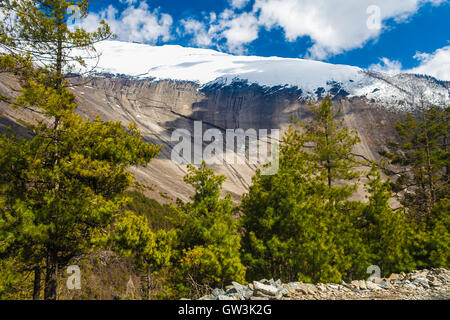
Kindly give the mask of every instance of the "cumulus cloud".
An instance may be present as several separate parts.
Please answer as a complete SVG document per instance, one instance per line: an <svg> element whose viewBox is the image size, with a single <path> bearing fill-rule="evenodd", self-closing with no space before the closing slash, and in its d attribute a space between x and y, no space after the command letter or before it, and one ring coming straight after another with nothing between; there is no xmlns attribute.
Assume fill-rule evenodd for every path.
<svg viewBox="0 0 450 320"><path fill-rule="evenodd" d="M376 40L383 31L387 30L387 21L391 20L397 23L407 22L419 9L423 4L428 3L438 5L449 0L404 0L400 1L382 0L255 0L253 6L243 12L241 11L249 6L250 0L229 0L231 8L225 10L212 21L208 18L198 22L203 23L204 27L197 24L193 30L191 20L186 26L186 32L194 37L193 43L208 43L202 39L207 35L213 39L209 45L216 45L222 39L226 39L226 49L233 52L245 52L245 46L256 40L261 28L268 30L281 29L287 42L294 42L303 37L309 37L313 44L303 56L309 58L322 60L346 51L362 47L369 41Z"/></svg>
<svg viewBox="0 0 450 320"><path fill-rule="evenodd" d="M438 79L443 80L450 81L450 45L437 50L433 53L417 53L414 57L421 62L419 66L407 71L412 73L425 74L430 75Z"/></svg>
<svg viewBox="0 0 450 320"><path fill-rule="evenodd" d="M402 63L399 61L395 60L391 60L387 58L383 57L385 58L381 58L379 63L377 64L373 64L369 66L369 70L386 73L390 75L394 75L398 74L402 72Z"/></svg>
<svg viewBox="0 0 450 320"><path fill-rule="evenodd" d="M191 43L196 46L201 47L208 47L212 45L213 36L212 36L205 23L199 21L191 18L186 20L181 20L181 24L184 30L184 31L179 32L185 35L193 35Z"/></svg>
<svg viewBox="0 0 450 320"><path fill-rule="evenodd" d="M173 19L169 14L161 13L159 9L155 9L151 10L148 4L144 1L140 1L138 5L133 4L138 2L135 0L121 0L129 4L126 9L119 13L117 9L110 4L105 10L98 13L90 13L82 22L82 26L89 30L95 29L100 20L104 19L110 26L113 33L117 35L119 39L126 41L144 42L153 44L159 41L168 42L172 37L171 31L173 23Z"/></svg>
<svg viewBox="0 0 450 320"><path fill-rule="evenodd" d="M398 23L405 21L411 16L416 13L420 6L426 2L438 5L447 0L404 0L400 1L382 0L255 0L254 11L259 12L259 23L267 29L279 28L283 30L287 41L295 41L299 38L306 36L310 38L314 44L308 51L306 56L316 59L324 59L351 49L359 48L372 39L376 39L386 28L384 22L389 19L393 19Z"/></svg>
<svg viewBox="0 0 450 320"><path fill-rule="evenodd" d="M249 5L250 0L229 0L230 4L232 7L233 8L240 9L244 8L248 3Z"/></svg>
<svg viewBox="0 0 450 320"><path fill-rule="evenodd" d="M254 14L246 12L240 13L236 13L234 10L226 9L218 16L213 13L204 18L205 22L194 19L182 20L181 23L183 28L182 35L192 35L192 44L204 47L208 47L213 45L219 48L223 48L230 52L235 53L242 54L246 51L245 46L258 38L259 27L257 19ZM223 39L224 45L221 44Z"/></svg>

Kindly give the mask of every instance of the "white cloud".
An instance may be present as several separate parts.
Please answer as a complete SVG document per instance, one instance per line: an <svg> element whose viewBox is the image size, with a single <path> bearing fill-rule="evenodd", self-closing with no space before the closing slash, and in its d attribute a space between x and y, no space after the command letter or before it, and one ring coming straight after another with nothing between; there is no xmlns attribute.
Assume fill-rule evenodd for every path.
<svg viewBox="0 0 450 320"><path fill-rule="evenodd" d="M213 13L204 18L205 23L194 19L182 20L181 23L184 29L180 33L184 35L191 35L193 38L191 42L196 45L203 47L214 46L221 48L222 46L218 43L223 39L225 42L225 49L230 52L241 54L245 53L245 46L258 38L258 34L259 28L258 21L254 14L245 12L239 14L232 10L226 9L218 16Z"/></svg>
<svg viewBox="0 0 450 320"><path fill-rule="evenodd" d="M197 29L187 27L186 34L194 35L193 43L207 45L204 36L212 37L211 45L216 45L222 39L226 39L226 50L240 53L245 52L245 46L257 39L260 28L270 30L278 28L282 30L287 41L293 42L302 37L309 37L313 43L304 56L310 58L321 60L353 49L362 47L369 41L376 41L380 34L387 29L386 21L391 19L398 23L405 23L414 15L423 4L428 3L438 5L449 0L404 0L400 1L384 0L255 0L252 10L244 12L240 11L251 2L248 0L229 0L231 8L223 11L216 19L212 20L208 17L198 22L204 24L204 28L197 25Z"/></svg>
<svg viewBox="0 0 450 320"><path fill-rule="evenodd" d="M171 31L173 22L172 18L169 14L161 13L159 9L151 10L145 1L140 1L138 6L135 6L136 0L122 0L122 2L126 2L130 5L124 10L120 14L117 9L111 5L99 13L90 13L82 22L82 26L89 30L95 29L98 25L99 21L103 19L108 23L111 28L112 32L116 34L120 40L152 43L156 43L160 40L164 42L169 41L172 37Z"/></svg>
<svg viewBox="0 0 450 320"><path fill-rule="evenodd" d="M230 7L219 14L211 12L200 19L192 18L184 19L176 23L178 35L192 37L191 44L200 47L213 47L235 53L246 54L247 46L257 39L261 28L269 30L278 29L282 30L286 41L293 42L302 37L310 37L312 44L306 53L299 52L299 56L321 60L353 49L363 47L368 41L376 41L382 32L387 29L386 21L391 19L398 23L406 23L424 3L439 5L450 0L404 0L400 1L384 0L255 0L253 6L250 6L251 0L228 0ZM104 18L121 40L143 42L154 44L160 41L165 42L172 39L173 18L159 9L151 9L145 0L119 0L129 6L121 13L111 5L103 11L97 14L91 13L83 22L83 27L96 26ZM373 68L395 72L400 68L394 61L382 60L379 64L373 65Z"/></svg>
<svg viewBox="0 0 450 320"><path fill-rule="evenodd" d="M222 32L222 36L226 39L227 45L230 51L243 54L244 50L243 46L247 44L252 42L258 38L258 32L259 28L256 17L250 13L243 13L239 15L232 15L229 20L224 20L225 30Z"/></svg>
<svg viewBox="0 0 450 320"><path fill-rule="evenodd" d="M232 8L241 9L245 7L250 1L251 0L229 0L230 4L231 4Z"/></svg>
<svg viewBox="0 0 450 320"><path fill-rule="evenodd" d="M198 21L194 19L189 19L187 20L181 20L181 24L185 30L181 32L185 35L193 35L192 44L199 47L208 47L212 45L212 35L208 32L207 27L203 22Z"/></svg>
<svg viewBox="0 0 450 320"><path fill-rule="evenodd" d="M415 58L421 61L419 66L407 71L412 73L425 74L430 75L438 79L443 80L450 81L450 46L447 46L437 50L433 54L425 53L416 53Z"/></svg>
<svg viewBox="0 0 450 320"><path fill-rule="evenodd" d="M386 73L390 75L394 75L398 74L402 72L402 64L400 61L394 60L390 60L387 58L380 58L380 63L369 66L369 70Z"/></svg>
<svg viewBox="0 0 450 320"><path fill-rule="evenodd" d="M437 5L448 0L405 0L399 1L383 0L262 0L255 0L254 10L259 13L259 23L267 29L280 28L284 31L286 40L295 41L300 37L309 36L314 44L309 50L307 56L318 59L324 59L333 55L339 54L345 51L361 47L371 39L376 39L385 29L383 22L391 18L398 22L403 22L418 11L419 6L427 2ZM382 28L376 28L377 23Z"/></svg>

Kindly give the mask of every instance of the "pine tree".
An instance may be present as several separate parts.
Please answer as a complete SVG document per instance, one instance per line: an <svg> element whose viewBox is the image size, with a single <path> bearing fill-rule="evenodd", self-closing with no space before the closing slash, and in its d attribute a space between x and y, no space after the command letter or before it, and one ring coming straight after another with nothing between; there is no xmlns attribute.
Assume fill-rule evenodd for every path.
<svg viewBox="0 0 450 320"><path fill-rule="evenodd" d="M188 166L189 174L184 178L185 182L193 186L196 192L189 203L178 203L179 217L176 225L177 231L177 244L176 248L178 252L177 260L172 264L180 268L173 270L178 295L188 294L193 295L193 284L212 287L223 287L232 281L242 282L245 278L245 269L240 260L240 238L237 227L237 222L233 216L238 209L234 207L230 194L223 199L221 197L222 184L225 180L225 176L215 176L213 171L203 163L199 168Z"/></svg>
<svg viewBox="0 0 450 320"><path fill-rule="evenodd" d="M71 18L68 12L69 6L77 6L82 16L86 15L89 1L72 1L54 0L32 1L27 0L13 1L2 1L0 8L5 18L1 25L2 33L1 44L8 54L1 57L0 65L17 76L22 87L21 95L16 99L9 97L3 98L15 107L30 109L42 115L45 120L27 124L34 137L30 140L20 140L10 135L3 135L0 140L1 148L5 151L0 160L0 199L4 205L0 210L0 231L3 255L14 255L35 271L35 284L39 287L41 270L45 270L44 299L56 299L58 272L74 257L90 251L99 233L106 232L120 213L126 202L123 194L133 183L133 176L125 169L134 165L146 165L159 153L159 147L145 143L134 123L125 128L120 123L104 122L99 118L92 121L85 120L74 112L77 106L75 97L68 89L71 85L67 74L81 69L84 65L83 57L74 55L73 50L95 54L94 43L112 36L108 27L103 21L97 32L89 33L82 29L69 27L68 22ZM35 298L40 296L40 287L35 290Z"/></svg>
<svg viewBox="0 0 450 320"><path fill-rule="evenodd" d="M352 150L358 139L337 120L339 113L333 110L329 96L317 107L310 106L314 119L309 123L296 122L298 129L291 125L282 140L279 172L272 176L265 176L258 172L254 179L248 195L244 196L242 204L243 216L241 220L245 235L243 239L244 260L249 269L248 275L251 279L270 276L288 281L339 282L344 279L361 273L366 260L365 249L359 232L353 226L361 207L356 203L347 200L355 189L352 185L338 185L338 182L355 180L359 174L351 169L356 162L351 154Z"/></svg>
<svg viewBox="0 0 450 320"><path fill-rule="evenodd" d="M393 198L390 182L383 182L380 174L374 166L367 176L369 183L367 190L370 195L369 201L365 206L362 212L362 218L360 222L359 228L361 228L363 237L368 246L370 255L370 264L379 266L384 275L388 276L395 272L405 272L413 270L416 266L410 253L409 243L413 233L412 227L405 214L404 209L392 210L389 204L389 200Z"/></svg>
<svg viewBox="0 0 450 320"><path fill-rule="evenodd" d="M411 217L418 221L423 221L431 212L434 206L442 199L447 198L450 191L449 176L450 160L448 146L448 139L450 127L449 121L450 107L442 108L432 106L427 108L423 107L418 114L414 115L410 113L400 122L395 126L400 142L390 142L391 152L382 152L390 161L392 165L401 167L401 172L393 184L394 191L399 195L402 203L409 211ZM386 171L390 176L395 174L391 171Z"/></svg>
<svg viewBox="0 0 450 320"><path fill-rule="evenodd" d="M148 299L152 297L151 288L151 280L153 275L157 275L160 272L169 267L173 252L172 253L176 234L175 231L160 230L156 232L152 231L146 216L139 216L129 210L115 223L113 232L106 237L106 246L111 248L123 256L132 258L135 268L145 274L145 286L144 295Z"/></svg>
<svg viewBox="0 0 450 320"><path fill-rule="evenodd" d="M448 145L450 107L442 108L432 106L428 107L423 105L415 114L409 113L404 120L398 123L395 128L398 134L398 142L390 142L391 151L381 153L401 172L397 173L392 170L386 170L387 174L396 177L392 185L401 203L405 206L415 232L412 238L410 251L413 255L418 266L426 268L439 266L448 267L450 258L450 250L448 244L450 233L448 218L449 206L448 196L450 191L449 173L450 161Z"/></svg>

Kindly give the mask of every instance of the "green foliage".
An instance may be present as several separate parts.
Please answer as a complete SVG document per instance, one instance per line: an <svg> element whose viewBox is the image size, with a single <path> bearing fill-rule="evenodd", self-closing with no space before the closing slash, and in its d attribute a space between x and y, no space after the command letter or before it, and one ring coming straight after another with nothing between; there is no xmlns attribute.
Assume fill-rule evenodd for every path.
<svg viewBox="0 0 450 320"><path fill-rule="evenodd" d="M153 231L164 230L169 230L173 228L173 221L177 216L177 212L175 208L171 205L165 204L161 204L157 201L149 198L140 192L136 190L125 193L131 199L127 204L127 209L136 213L143 216L147 217L149 224Z"/></svg>
<svg viewBox="0 0 450 320"><path fill-rule="evenodd" d="M231 196L229 194L222 200L220 194L225 176L215 176L212 170L207 168L204 163L199 169L189 165L189 173L184 180L195 188L195 193L191 202L184 204L179 201L179 217L177 225L177 250L178 254L173 264L175 268L173 270L175 285L175 295L182 296L193 292L193 284L214 287L222 287L232 281L244 281L245 269L240 260L240 238L237 228L237 223L233 216L238 210L232 204Z"/></svg>
<svg viewBox="0 0 450 320"><path fill-rule="evenodd" d="M448 145L450 107L442 108L431 106L422 108L415 114L408 114L403 121L397 123L396 128L400 141L400 143L390 143L391 151L382 153L395 167L400 168L400 172L392 183L393 188L401 202L405 206L407 214L411 220L411 227L415 231L411 236L410 251L419 267L449 267L450 249L448 245L450 236L449 221L449 201L448 196L450 192L449 176L450 156ZM387 174L395 176L394 170L386 170Z"/></svg>
<svg viewBox="0 0 450 320"><path fill-rule="evenodd" d="M450 113L450 107L442 108L432 106L423 109L416 115L408 114L404 120L396 125L396 130L400 139L400 143L390 143L392 152L381 153L388 158L392 164L402 168L398 178L394 181L393 186L394 191L399 193L402 204L408 209L411 217L418 221L423 221L435 205L443 198L447 198L450 191L449 178L450 154L448 148L448 138L450 127L449 117ZM387 171L388 174L393 175L393 171Z"/></svg>
<svg viewBox="0 0 450 320"><path fill-rule="evenodd" d="M34 137L29 140L19 140L7 135L0 136L0 147L4 151L0 159L0 200L2 204L0 211L0 255L17 259L32 269L46 267L45 298L56 299L57 270L63 267L74 257L90 251L99 234L107 232L114 221L121 218L122 209L126 203L124 193L134 182L133 176L126 169L131 166L145 166L159 153L160 147L146 144L134 123L125 128L121 123L103 122L100 118L90 121L75 113L76 105L75 96L67 89L70 85L66 74L75 71L75 66L85 66L82 57L71 54L75 49L88 55L95 51L93 44L111 36L108 26L102 22L97 32L91 33L79 28L72 30L67 24L69 17L66 10L72 5L77 6L83 15L87 15L88 1L67 1L57 0L33 1L23 0L18 1L2 1L0 9L6 18L1 24L2 36L0 40L9 55L2 55L0 66L17 75L22 86L22 91L19 97L10 100L13 107L33 110L44 116L45 120L27 124ZM135 239L128 239L132 245Z"/></svg>
<svg viewBox="0 0 450 320"><path fill-rule="evenodd" d="M370 263L379 266L384 274L387 276L395 272L405 272L413 270L416 266L412 257L409 251L409 241L413 235L413 231L403 209L396 210L392 210L388 202L392 197L391 187L389 182L383 182L379 173L374 167L368 175L369 182L368 191L370 195L369 202L365 205L359 227L361 228L363 237L369 248L370 256Z"/></svg>
<svg viewBox="0 0 450 320"><path fill-rule="evenodd" d="M347 199L357 187L350 185L339 185L335 182L355 179L359 175L350 168L356 162L349 154L359 139L344 128L340 128L340 123L336 119L339 113L332 110L331 100L327 98L319 107L312 107L313 119L309 124L296 123L305 130L301 131L291 126L284 137L281 148L280 169L275 176L265 176L258 173L254 178L249 194L244 196L242 207L244 214L241 220L245 235L243 239L244 259L249 270L248 275L250 279L270 276L288 281L297 280L319 282L339 282L344 278L361 274L365 259L365 250L360 234L353 225L360 211L360 205Z"/></svg>

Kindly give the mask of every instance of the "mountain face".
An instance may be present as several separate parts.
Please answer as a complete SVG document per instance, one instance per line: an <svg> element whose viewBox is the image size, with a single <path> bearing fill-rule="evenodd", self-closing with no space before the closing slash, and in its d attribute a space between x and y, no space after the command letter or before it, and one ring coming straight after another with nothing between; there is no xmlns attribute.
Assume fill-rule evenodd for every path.
<svg viewBox="0 0 450 320"><path fill-rule="evenodd" d="M177 164L171 160L172 149L178 142L171 142L172 133L179 128L194 133L194 121L202 121L204 130L213 128L223 132L227 129L281 129L281 133L288 127L291 116L305 121L311 117L307 104L309 100L316 101L330 94L335 105L341 108L345 124L361 136L361 142L354 152L366 158L377 159L379 150L386 148L386 142L395 138L392 125L401 118L405 111L412 110L421 103L440 105L450 105L450 83L424 76L404 74L394 76L366 71L359 68L298 59L292 59L233 56L209 50L166 46L158 47L114 41L99 43L97 50L102 53L95 76L89 79L78 78L72 89L78 99L80 115L90 118L100 115L104 120L122 121L124 125L136 122L146 140L163 146L161 155L146 168L131 168L139 181L153 188L149 195L160 200L165 200L169 197L187 200L192 191L183 181L187 166ZM228 176L223 188L237 200L247 191L257 166L247 161L243 164L213 165L217 174ZM36 119L40 116L25 110L13 110L3 105L0 110L0 130L10 127L23 135L28 134L18 121ZM19 87L13 77L2 74L0 78L0 94L12 94ZM87 61L93 65L98 62Z"/></svg>

